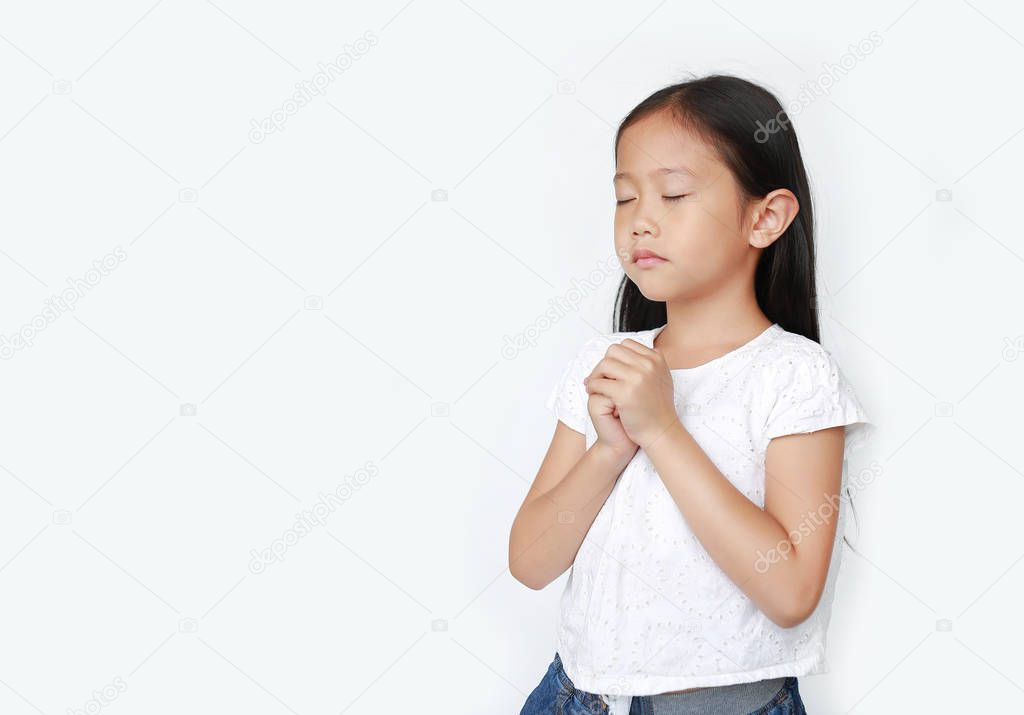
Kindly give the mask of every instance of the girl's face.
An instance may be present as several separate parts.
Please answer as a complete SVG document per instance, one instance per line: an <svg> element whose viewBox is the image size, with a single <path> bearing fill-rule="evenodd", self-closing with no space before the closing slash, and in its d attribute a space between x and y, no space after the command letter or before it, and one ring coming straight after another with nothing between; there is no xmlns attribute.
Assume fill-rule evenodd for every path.
<svg viewBox="0 0 1024 715"><path fill-rule="evenodd" d="M760 249L750 243L753 216L743 209L746 203L731 173L704 141L681 127L665 112L656 112L624 130L617 151L614 185L617 202L614 225L615 249L627 275L650 301L699 298L740 279L750 283L747 273L755 268ZM642 259L644 250L661 257Z"/></svg>

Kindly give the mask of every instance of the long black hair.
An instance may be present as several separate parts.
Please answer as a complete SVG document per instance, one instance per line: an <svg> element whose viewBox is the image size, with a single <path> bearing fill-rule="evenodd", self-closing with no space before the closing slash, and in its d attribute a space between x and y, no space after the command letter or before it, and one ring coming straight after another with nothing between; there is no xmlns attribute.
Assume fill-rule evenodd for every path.
<svg viewBox="0 0 1024 715"><path fill-rule="evenodd" d="M814 227L811 194L795 130L777 97L762 86L735 76L715 74L663 87L639 103L620 123L613 144L616 159L622 133L633 124L657 112L668 111L681 127L688 129L708 143L731 172L746 199L758 199L781 187L792 191L799 203L799 212L782 235L762 251L754 276L756 300L767 318L790 332L800 334L820 344L815 271ZM615 331L640 331L659 327L667 322L666 303L647 299L628 275L624 275L616 296L613 319Z"/></svg>

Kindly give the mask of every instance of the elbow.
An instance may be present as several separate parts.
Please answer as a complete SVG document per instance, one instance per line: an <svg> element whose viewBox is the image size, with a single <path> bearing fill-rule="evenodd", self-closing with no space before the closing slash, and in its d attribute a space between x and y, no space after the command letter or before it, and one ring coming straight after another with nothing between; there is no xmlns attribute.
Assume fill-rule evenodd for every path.
<svg viewBox="0 0 1024 715"><path fill-rule="evenodd" d="M804 622L809 616L811 612L800 610L789 610L791 611L780 612L769 615L769 617L775 624L781 628L786 629L794 628Z"/></svg>
<svg viewBox="0 0 1024 715"><path fill-rule="evenodd" d="M532 590L538 591L543 589L555 580L570 567L571 563L552 562L553 556L544 552L543 548L537 544L538 539L530 535L524 535L513 528L509 541L508 560L508 569L513 578Z"/></svg>
<svg viewBox="0 0 1024 715"><path fill-rule="evenodd" d="M526 554L525 550L518 549L514 537L510 539L508 558L508 570L514 579L532 590L541 590L549 583L536 578L536 574L531 572L524 557Z"/></svg>
<svg viewBox="0 0 1024 715"><path fill-rule="evenodd" d="M516 576L516 580L530 589L535 591L539 591L543 589L547 584L537 581L533 581L517 577Z"/></svg>
<svg viewBox="0 0 1024 715"><path fill-rule="evenodd" d="M532 590L538 591L543 589L547 584L546 582L533 578L528 574L522 573L520 569L516 568L514 562L510 562L509 567L510 574L519 582Z"/></svg>
<svg viewBox="0 0 1024 715"><path fill-rule="evenodd" d="M803 623L814 613L820 600L821 594L821 588L802 588L793 590L786 594L783 601L775 605L771 613L766 614L775 624L784 629L793 628Z"/></svg>

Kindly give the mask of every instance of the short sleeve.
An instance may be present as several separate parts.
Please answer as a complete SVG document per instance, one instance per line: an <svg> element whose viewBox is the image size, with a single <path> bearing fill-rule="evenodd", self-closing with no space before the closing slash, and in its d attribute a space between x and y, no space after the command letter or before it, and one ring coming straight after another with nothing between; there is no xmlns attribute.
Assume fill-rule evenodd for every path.
<svg viewBox="0 0 1024 715"><path fill-rule="evenodd" d="M587 361L594 340L589 340L578 352L564 368L560 376L552 388L545 402L545 407L561 421L573 430L585 434L589 413L587 408L588 395L582 381L592 370Z"/></svg>
<svg viewBox="0 0 1024 715"><path fill-rule="evenodd" d="M844 457L863 446L876 429L834 357L818 345L814 350L804 351L780 359L772 381L771 407L764 427L765 444L773 438L790 434L805 433L836 426L846 426Z"/></svg>

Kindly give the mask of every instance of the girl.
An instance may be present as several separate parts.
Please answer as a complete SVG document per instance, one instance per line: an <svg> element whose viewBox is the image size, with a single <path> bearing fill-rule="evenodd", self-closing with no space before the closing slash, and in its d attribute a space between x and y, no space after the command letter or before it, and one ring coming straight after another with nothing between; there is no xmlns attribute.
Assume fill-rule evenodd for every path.
<svg viewBox="0 0 1024 715"><path fill-rule="evenodd" d="M541 589L572 566L561 600L556 653L543 678L529 696L520 714L805 713L796 677L826 671L825 641L840 553L845 456L875 430L835 359L819 344L811 199L797 139L778 100L762 87L735 77L715 75L663 88L644 100L622 122L615 139L615 248L626 272L615 303L615 332L588 340L564 371L546 403L558 418L552 442L511 528L509 555L512 576L531 588Z"/></svg>

